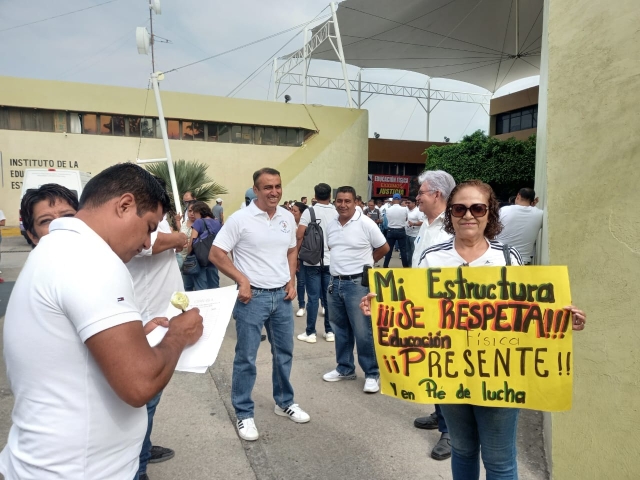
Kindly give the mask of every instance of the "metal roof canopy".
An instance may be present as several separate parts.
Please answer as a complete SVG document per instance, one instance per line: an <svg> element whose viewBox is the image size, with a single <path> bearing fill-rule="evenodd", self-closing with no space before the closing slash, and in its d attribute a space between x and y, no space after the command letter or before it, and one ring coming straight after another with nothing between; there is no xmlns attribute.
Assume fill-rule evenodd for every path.
<svg viewBox="0 0 640 480"><path fill-rule="evenodd" d="M427 113L427 141L429 138L429 116L439 101L452 101L488 105L491 94L478 94L432 90L428 81L424 88L362 82L361 73L356 81L347 79L346 63L365 68L386 68L413 71L435 78L453 79L477 85L493 93L503 85L519 79L539 74L542 27L543 0L345 0L337 8L331 3L332 17L312 30L310 39L306 29L303 48L285 57L281 66L274 60L274 101L277 97L280 84L303 85L304 103L307 102L307 86L346 90L350 107L354 107L350 90L356 90L358 109L371 95L378 94L416 98ZM319 59L338 61L342 64L343 79L309 76L308 67L312 56ZM361 93L369 93L369 97L361 102ZM292 71L302 64L302 74ZM436 104L431 107L430 100L436 100ZM422 103L420 99L426 99L427 107Z"/></svg>

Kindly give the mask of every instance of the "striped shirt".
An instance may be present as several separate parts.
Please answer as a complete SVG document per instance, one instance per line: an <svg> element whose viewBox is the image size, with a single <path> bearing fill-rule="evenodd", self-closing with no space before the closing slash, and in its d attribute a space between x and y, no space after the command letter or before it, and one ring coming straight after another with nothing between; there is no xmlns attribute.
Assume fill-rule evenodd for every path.
<svg viewBox="0 0 640 480"><path fill-rule="evenodd" d="M444 242L433 246L423 251L420 257L418 268L438 267L479 266L502 266L506 265L506 260L503 251L503 245L500 241L486 239L487 243L489 247L485 253L475 260L469 263L459 255L454 246L454 238ZM522 258L515 248L510 247L511 264L515 266L523 264Z"/></svg>

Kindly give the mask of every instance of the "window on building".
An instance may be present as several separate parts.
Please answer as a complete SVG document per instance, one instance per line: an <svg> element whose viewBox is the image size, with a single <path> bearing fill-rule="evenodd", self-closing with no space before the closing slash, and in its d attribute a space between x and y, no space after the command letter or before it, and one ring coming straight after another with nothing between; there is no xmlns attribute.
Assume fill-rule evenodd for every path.
<svg viewBox="0 0 640 480"><path fill-rule="evenodd" d="M97 121L97 115L93 114L82 114L82 134L98 134Z"/></svg>
<svg viewBox="0 0 640 480"><path fill-rule="evenodd" d="M226 143L230 143L231 137L231 130L229 125L223 124L218 124L218 141L221 142Z"/></svg>
<svg viewBox="0 0 640 480"><path fill-rule="evenodd" d="M154 138L154 119L148 118L141 118L140 121L140 133L143 138Z"/></svg>
<svg viewBox="0 0 640 480"><path fill-rule="evenodd" d="M100 134L103 135L112 135L113 127L112 116L110 115L100 115Z"/></svg>
<svg viewBox="0 0 640 480"><path fill-rule="evenodd" d="M112 116L112 120L113 126L112 134L116 136L124 136L126 131L126 121L124 116Z"/></svg>
<svg viewBox="0 0 640 480"><path fill-rule="evenodd" d="M264 127L255 126L254 131L254 143L258 145L262 145L263 143L264 131Z"/></svg>
<svg viewBox="0 0 640 480"><path fill-rule="evenodd" d="M285 128L278 128L277 131L277 145L286 146L287 138L287 129Z"/></svg>
<svg viewBox="0 0 640 480"><path fill-rule="evenodd" d="M231 128L231 143L243 143L242 140L242 127L239 125L232 125Z"/></svg>
<svg viewBox="0 0 640 480"><path fill-rule="evenodd" d="M265 127L262 142L263 145L277 145L277 129L272 127Z"/></svg>
<svg viewBox="0 0 640 480"><path fill-rule="evenodd" d="M54 128L54 132L59 133L64 133L68 131L67 122L67 113L63 111L53 111Z"/></svg>
<svg viewBox="0 0 640 480"><path fill-rule="evenodd" d="M128 136L136 137L140 137L140 126L141 118L139 117L129 117L127 118L128 126Z"/></svg>
<svg viewBox="0 0 640 480"><path fill-rule="evenodd" d="M506 112L496 115L496 134L509 133L533 128L537 128L537 116L538 108L537 105L520 109L509 112Z"/></svg>
<svg viewBox="0 0 640 480"><path fill-rule="evenodd" d="M180 121L178 120L168 120L167 123L167 133L168 139L180 140Z"/></svg>
<svg viewBox="0 0 640 480"><path fill-rule="evenodd" d="M182 129L183 133L182 138L184 140L193 140L193 122L189 121L183 121L182 124Z"/></svg>
<svg viewBox="0 0 640 480"><path fill-rule="evenodd" d="M207 136L207 141L212 142L217 142L218 140L218 125L214 123L208 123L206 124Z"/></svg>

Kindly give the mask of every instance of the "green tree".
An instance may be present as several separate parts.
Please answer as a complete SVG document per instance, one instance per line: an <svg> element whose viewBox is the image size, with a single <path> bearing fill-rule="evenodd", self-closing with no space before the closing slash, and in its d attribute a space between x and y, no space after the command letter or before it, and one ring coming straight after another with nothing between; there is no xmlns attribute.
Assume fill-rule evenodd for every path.
<svg viewBox="0 0 640 480"><path fill-rule="evenodd" d="M177 186L181 201L182 197L186 191L191 191L197 199L209 203L219 195L228 193L227 189L210 178L207 173L208 165L202 162L194 161L188 162L182 159L174 162L174 167ZM147 170L154 175L164 179L168 186L169 194L173 203L173 195L169 175L168 166L166 162L158 163L146 165Z"/></svg>
<svg viewBox="0 0 640 480"><path fill-rule="evenodd" d="M478 179L490 184L499 198L505 200L510 196L515 195L520 188L527 187L533 187L535 174L535 159L536 139L535 134L523 141L514 139L502 140L487 136L483 131L479 130L474 133L463 138L459 143L443 146L433 146L424 151L427 156L426 170L444 170L451 174L457 182L473 179Z"/></svg>

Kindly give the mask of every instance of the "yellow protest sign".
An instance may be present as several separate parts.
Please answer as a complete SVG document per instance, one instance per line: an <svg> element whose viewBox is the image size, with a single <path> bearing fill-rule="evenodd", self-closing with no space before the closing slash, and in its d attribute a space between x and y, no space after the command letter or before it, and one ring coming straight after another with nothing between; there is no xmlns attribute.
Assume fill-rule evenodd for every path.
<svg viewBox="0 0 640 480"><path fill-rule="evenodd" d="M376 294L371 306L374 342L379 367L382 393L416 403L467 403L486 406L524 408L548 411L568 410L571 406L573 368L571 315L563 307L572 304L567 267L518 266L514 267L474 267L411 269L373 269L369 274L371 291Z"/></svg>

